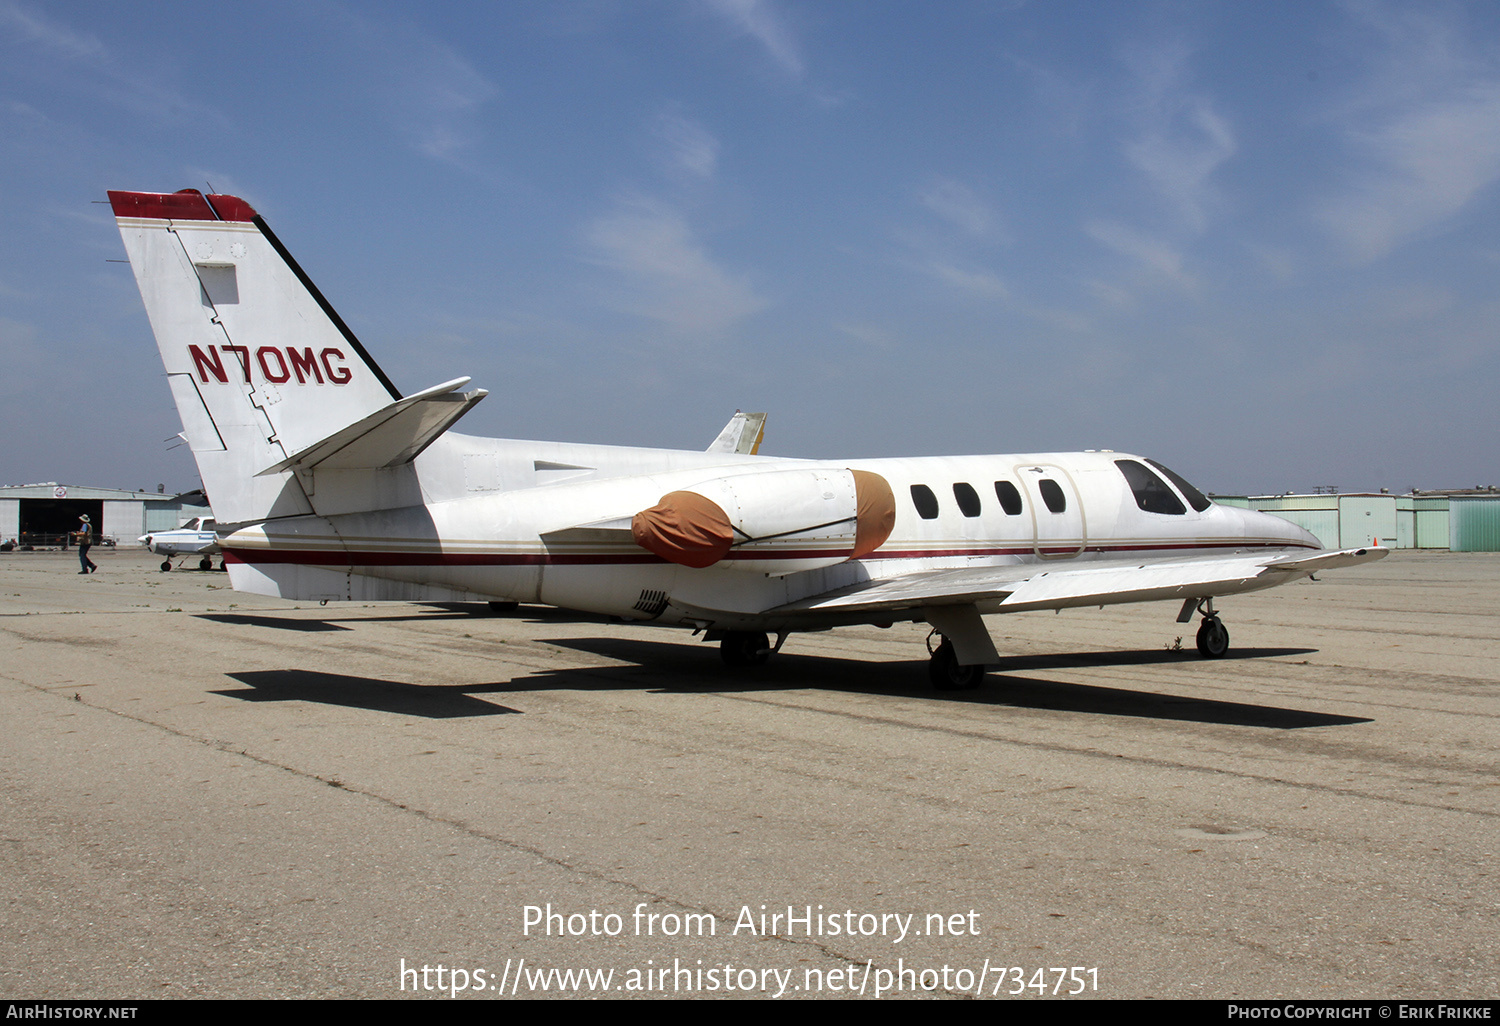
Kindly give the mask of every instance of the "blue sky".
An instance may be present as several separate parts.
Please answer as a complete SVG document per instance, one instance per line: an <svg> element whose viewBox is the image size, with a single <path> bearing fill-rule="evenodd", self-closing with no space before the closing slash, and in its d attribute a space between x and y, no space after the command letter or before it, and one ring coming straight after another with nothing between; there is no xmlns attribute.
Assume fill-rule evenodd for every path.
<svg viewBox="0 0 1500 1026"><path fill-rule="evenodd" d="M702 449L736 408L768 411L767 453L823 457L1110 449L1147 453L1215 492L1454 487L1498 483L1496 385L1500 368L1500 6L1488 3L849 2L845 0L508 0L504 3L0 3L0 481L189 488L196 483L144 316L104 191L197 188L241 195L265 217L395 381L408 392L466 373L492 393L461 425L469 433Z"/></svg>

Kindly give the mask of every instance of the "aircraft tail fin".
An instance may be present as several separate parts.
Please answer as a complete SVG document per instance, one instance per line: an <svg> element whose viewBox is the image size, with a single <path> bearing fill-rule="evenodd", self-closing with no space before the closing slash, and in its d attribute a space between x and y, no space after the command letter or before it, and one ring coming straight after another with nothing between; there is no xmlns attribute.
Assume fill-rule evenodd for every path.
<svg viewBox="0 0 1500 1026"><path fill-rule="evenodd" d="M766 412L748 413L737 411L706 451L713 453L757 454L764 435Z"/></svg>
<svg viewBox="0 0 1500 1026"><path fill-rule="evenodd" d="M236 523L313 511L292 466L294 458L403 400L399 392L254 209L240 198L188 190L175 193L108 192L156 339L186 436L220 522ZM456 416L424 439L429 444ZM284 464L283 472L265 475L260 472Z"/></svg>

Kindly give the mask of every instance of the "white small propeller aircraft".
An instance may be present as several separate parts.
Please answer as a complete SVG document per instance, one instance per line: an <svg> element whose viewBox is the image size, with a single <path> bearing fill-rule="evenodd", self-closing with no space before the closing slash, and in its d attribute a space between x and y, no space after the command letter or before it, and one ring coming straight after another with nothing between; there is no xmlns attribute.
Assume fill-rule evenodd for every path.
<svg viewBox="0 0 1500 1026"><path fill-rule="evenodd" d="M171 556L200 555L199 570L206 571L212 569L212 556L221 552L217 537L215 519L210 517L194 517L173 529L148 533L137 539L151 552L168 557L161 563L161 571L166 572L172 570Z"/></svg>
<svg viewBox="0 0 1500 1026"><path fill-rule="evenodd" d="M190 446L217 516L219 538L234 588L295 599L529 602L694 630L717 642L731 666L762 663L793 633L853 624L929 623L938 639L929 672L938 687L972 687L999 658L981 615L1158 600L1180 602L1179 623L1203 615L1196 645L1205 657L1222 657L1230 644L1214 600L1382 557L1383 548L1324 551L1311 534L1278 517L1219 505L1154 460L1110 451L836 461L773 458L757 455L764 415L739 413L706 453L471 437L450 430L487 393L461 377L403 397L256 212L239 197L178 193L109 192Z"/></svg>

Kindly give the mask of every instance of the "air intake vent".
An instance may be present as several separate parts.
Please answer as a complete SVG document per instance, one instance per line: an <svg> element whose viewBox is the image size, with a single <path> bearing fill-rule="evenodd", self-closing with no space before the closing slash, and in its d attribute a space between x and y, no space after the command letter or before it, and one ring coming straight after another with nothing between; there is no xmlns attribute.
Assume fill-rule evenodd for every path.
<svg viewBox="0 0 1500 1026"><path fill-rule="evenodd" d="M633 608L651 618L659 617L668 605L668 597L666 592L662 590L643 590Z"/></svg>

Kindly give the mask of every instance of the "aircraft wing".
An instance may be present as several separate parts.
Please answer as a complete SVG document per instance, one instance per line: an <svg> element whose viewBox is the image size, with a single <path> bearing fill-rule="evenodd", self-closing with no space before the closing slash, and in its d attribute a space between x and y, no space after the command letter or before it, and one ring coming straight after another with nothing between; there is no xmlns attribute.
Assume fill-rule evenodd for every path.
<svg viewBox="0 0 1500 1026"><path fill-rule="evenodd" d="M1327 568L1351 565L1381 558L1389 552L1382 547L1303 553L1215 555L1141 561L1112 560L1053 568L1045 564L930 570L865 582L777 607L768 613L838 613L905 610L972 605L989 612L1011 612L1145 601L1207 598L1268 587Z"/></svg>

